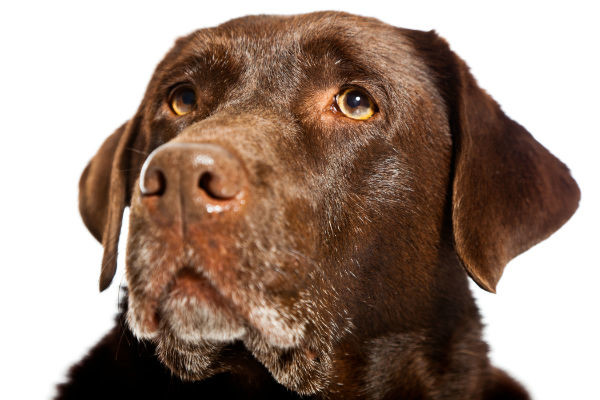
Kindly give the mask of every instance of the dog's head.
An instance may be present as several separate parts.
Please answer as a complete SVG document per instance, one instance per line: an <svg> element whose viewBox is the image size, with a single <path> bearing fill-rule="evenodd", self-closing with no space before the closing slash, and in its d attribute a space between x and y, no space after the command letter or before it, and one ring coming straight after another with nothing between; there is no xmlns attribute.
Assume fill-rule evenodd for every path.
<svg viewBox="0 0 600 400"><path fill-rule="evenodd" d="M131 205L127 258L130 326L139 337L156 340L161 358L180 376L195 380L227 368L219 359L229 344L238 340L284 385L303 393L313 393L325 385L335 359L349 339L357 341L398 329L424 329L440 316L440 299L459 310L460 297L468 290L464 270L485 290L494 291L506 263L559 228L577 208L579 192L566 167L505 114L477 85L466 66L435 33L397 29L376 20L338 13L320 13L289 17L246 17L180 38L157 68L136 115L107 139L84 172L80 184L80 209L86 225L105 248L100 284L102 290L110 284L116 267L116 254L122 211ZM449 311L444 319L460 312Z"/></svg>

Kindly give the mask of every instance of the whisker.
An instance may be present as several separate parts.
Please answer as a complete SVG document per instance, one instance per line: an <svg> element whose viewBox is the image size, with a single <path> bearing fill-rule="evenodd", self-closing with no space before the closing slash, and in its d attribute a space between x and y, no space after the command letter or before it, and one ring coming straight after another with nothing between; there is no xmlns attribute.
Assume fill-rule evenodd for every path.
<svg viewBox="0 0 600 400"><path fill-rule="evenodd" d="M317 261L306 255L294 249L288 248L280 248L279 250L290 255L295 257L297 259L301 259L306 262L308 262L311 266L315 267L319 267Z"/></svg>
<svg viewBox="0 0 600 400"><path fill-rule="evenodd" d="M126 147L125 150L126 150L137 153L143 155L149 155L149 153L145 151L140 150L135 148L130 147Z"/></svg>

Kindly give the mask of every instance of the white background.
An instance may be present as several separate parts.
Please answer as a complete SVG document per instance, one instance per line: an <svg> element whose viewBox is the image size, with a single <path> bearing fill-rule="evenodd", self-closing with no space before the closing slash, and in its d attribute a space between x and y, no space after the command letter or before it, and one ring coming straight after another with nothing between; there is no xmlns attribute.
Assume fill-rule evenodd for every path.
<svg viewBox="0 0 600 400"><path fill-rule="evenodd" d="M176 38L200 27L212 26L233 17L256 13L293 13L335 8L379 18L393 25L425 30L436 29L469 64L478 81L502 105L507 114L528 128L534 136L570 167L584 194L578 212L558 233L509 264L494 296L473 286L487 326L486 333L493 361L523 382L537 399L600 399L599 301L600 262L598 258L600 212L599 155L599 15L590 2L539 3L511 2L456 2L400 1L385 3L372 0L331 2L304 0L287 6L281 2L198 2L103 2L96 5L86 2L3 2L0 8L0 182L0 399L48 399L69 365L80 358L111 326L118 299L117 285L99 295L97 288L101 249L84 227L77 212L77 184L80 172L106 136L134 113L155 66ZM121 261L116 282L122 281L123 265Z"/></svg>

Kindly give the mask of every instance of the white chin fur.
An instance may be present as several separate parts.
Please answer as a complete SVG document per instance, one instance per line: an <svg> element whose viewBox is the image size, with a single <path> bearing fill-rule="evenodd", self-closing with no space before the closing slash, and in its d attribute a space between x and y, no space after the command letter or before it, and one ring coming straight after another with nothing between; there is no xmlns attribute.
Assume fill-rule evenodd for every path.
<svg viewBox="0 0 600 400"><path fill-rule="evenodd" d="M217 342L230 342L241 338L245 335L246 331L245 327L238 321L230 315L228 315L218 308L192 297L178 298L169 298L161 308L161 315L166 325L175 336L186 342L193 343L205 340Z"/></svg>
<svg viewBox="0 0 600 400"><path fill-rule="evenodd" d="M174 336L188 343L196 343L202 341L210 341L220 343L231 342L239 339L243 339L247 332L246 328L240 320L219 308L198 300L194 297L172 297L160 306L161 327L168 329ZM304 324L296 321L289 321L277 308L263 303L252 307L247 317L250 324L266 342L275 347L285 349L297 347L303 339L305 333ZM127 316L127 323L137 338L142 339L156 339L159 330L149 331L142 322L146 316L143 309L137 310L130 298L130 304Z"/></svg>

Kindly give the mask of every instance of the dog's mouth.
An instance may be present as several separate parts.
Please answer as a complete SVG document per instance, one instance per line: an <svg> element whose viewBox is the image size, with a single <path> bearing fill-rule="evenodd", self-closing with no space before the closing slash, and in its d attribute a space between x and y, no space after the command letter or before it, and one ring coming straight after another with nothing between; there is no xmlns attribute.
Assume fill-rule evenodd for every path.
<svg viewBox="0 0 600 400"><path fill-rule="evenodd" d="M162 361L180 376L196 380L214 373L217 360L234 346L240 345L267 368L284 385L296 385L303 379L286 382L287 371L302 368L312 382L329 367L329 345L322 342L322 338L330 337L322 321L315 321L320 305L315 302L305 276L294 272L305 270L302 260L274 246L268 247L269 253L240 251L228 241L214 234L209 237L194 234L192 243L183 245L178 237L170 238L166 229L159 239L137 232L129 238L128 248L127 281L129 289L127 318L129 327L138 338L150 340L156 345L157 353Z"/></svg>
<svg viewBox="0 0 600 400"><path fill-rule="evenodd" d="M215 282L200 270L187 266L174 271L170 278L163 276L163 286L156 282L152 286L161 294L153 301L148 297L139 297L130 292L128 319L131 327L139 338L154 339L162 335L170 335L190 344L203 341L226 343L246 339L249 334L253 337L261 336L273 345L282 348L296 347L304 336L304 324L291 317L275 300L261 292L254 291L244 285L221 281Z"/></svg>
<svg viewBox="0 0 600 400"><path fill-rule="evenodd" d="M167 330L174 334L182 340L190 342L197 342L201 340L207 340L219 342L229 342L243 337L246 331L243 321L234 304L225 297L206 277L190 268L186 267L177 272L172 281L167 287L157 307L156 316L160 330Z"/></svg>
<svg viewBox="0 0 600 400"><path fill-rule="evenodd" d="M185 267L177 272L170 285L168 285L166 292L169 297L182 300L191 299L212 304L220 308L229 308L230 306L223 296L210 282L206 277L189 267Z"/></svg>

